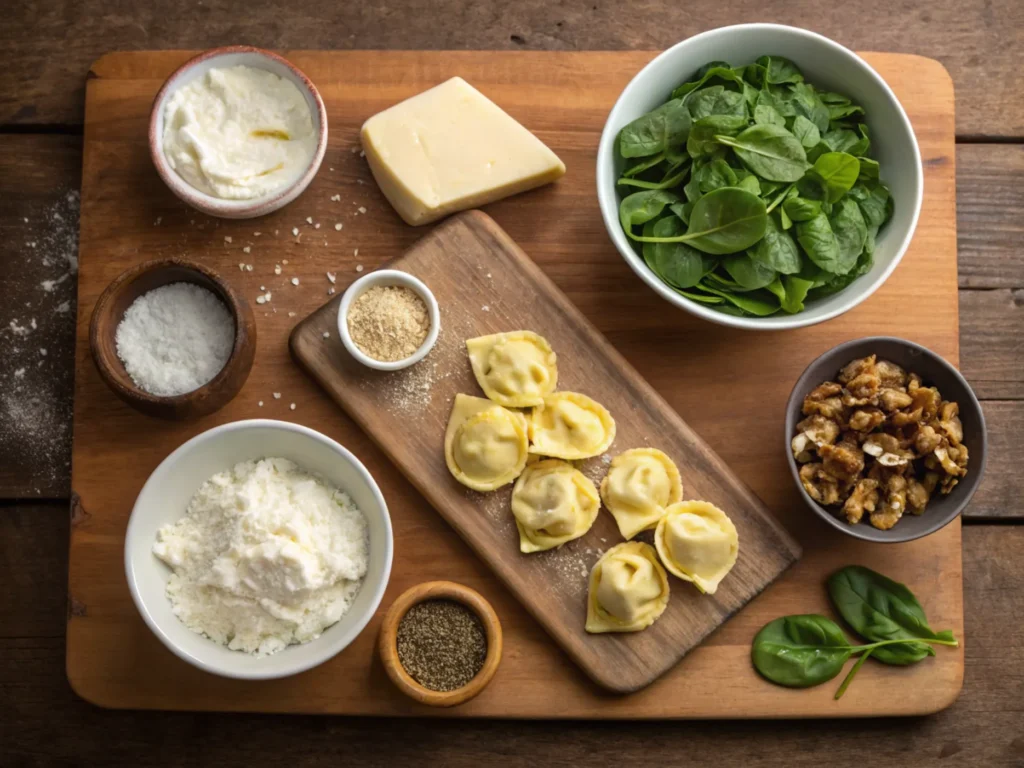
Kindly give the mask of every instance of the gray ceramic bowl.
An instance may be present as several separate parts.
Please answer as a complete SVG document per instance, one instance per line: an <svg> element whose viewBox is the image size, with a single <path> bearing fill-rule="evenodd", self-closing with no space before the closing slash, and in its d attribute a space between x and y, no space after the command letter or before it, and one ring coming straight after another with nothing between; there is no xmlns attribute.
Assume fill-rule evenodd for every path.
<svg viewBox="0 0 1024 768"><path fill-rule="evenodd" d="M984 472L987 448L986 428L982 409L970 386L959 372L940 356L922 346L906 340L890 337L870 337L840 344L812 362L797 381L787 403L784 448L792 475L799 491L809 508L835 528L853 537L868 541L890 543L910 541L938 531L960 515L979 486ZM865 521L852 526L840 516L839 508L823 507L810 498L800 482L797 464L790 446L798 422L803 418L801 408L804 397L819 384L835 379L841 368L851 361L875 354L921 376L925 385L936 386L944 399L958 402L964 434L963 442L969 450L968 472L949 495L934 495L922 516L906 514L891 530L878 530Z"/></svg>

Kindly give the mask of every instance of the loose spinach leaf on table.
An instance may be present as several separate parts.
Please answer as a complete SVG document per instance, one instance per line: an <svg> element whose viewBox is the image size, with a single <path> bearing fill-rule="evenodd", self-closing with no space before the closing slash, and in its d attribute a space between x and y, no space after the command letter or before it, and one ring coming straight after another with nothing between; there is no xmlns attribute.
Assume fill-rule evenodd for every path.
<svg viewBox="0 0 1024 768"><path fill-rule="evenodd" d="M766 624L754 638L752 646L752 659L755 669L768 680L783 686L799 688L814 686L835 678L851 656L852 648L839 626L825 617L813 614L783 616Z"/></svg>
<svg viewBox="0 0 1024 768"><path fill-rule="evenodd" d="M805 150L798 139L782 126L767 124L752 126L735 137L720 135L716 137L719 143L731 147L739 158L749 170L760 177L773 181L794 182L802 178L808 167Z"/></svg>
<svg viewBox="0 0 1024 768"><path fill-rule="evenodd" d="M629 123L620 131L619 140L620 153L624 158L644 157L657 154L673 146L685 144L690 129L691 121L690 112L680 99L675 99Z"/></svg>
<svg viewBox="0 0 1024 768"><path fill-rule="evenodd" d="M834 605L842 617L859 635L870 641L912 640L923 639L956 642L951 631L935 632L928 624L924 610L912 592L904 585L863 566L846 566L828 578L828 591ZM914 663L929 655L935 655L930 645L912 642L894 644L874 650L874 658L886 664L905 665Z"/></svg>

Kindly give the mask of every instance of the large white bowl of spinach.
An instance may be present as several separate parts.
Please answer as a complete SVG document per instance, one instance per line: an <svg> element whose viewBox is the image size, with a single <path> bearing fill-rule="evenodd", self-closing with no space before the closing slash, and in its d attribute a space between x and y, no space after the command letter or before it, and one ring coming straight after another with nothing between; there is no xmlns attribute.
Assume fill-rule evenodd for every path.
<svg viewBox="0 0 1024 768"><path fill-rule="evenodd" d="M721 324L758 329L791 328L821 322L849 310L871 295L895 268L911 240L921 207L923 182L920 154L909 120L892 91L868 64L841 45L803 29L767 24L749 24L713 30L681 42L653 60L626 87L608 118L599 149L597 183L602 213L612 239L635 272L664 298L688 311Z"/></svg>

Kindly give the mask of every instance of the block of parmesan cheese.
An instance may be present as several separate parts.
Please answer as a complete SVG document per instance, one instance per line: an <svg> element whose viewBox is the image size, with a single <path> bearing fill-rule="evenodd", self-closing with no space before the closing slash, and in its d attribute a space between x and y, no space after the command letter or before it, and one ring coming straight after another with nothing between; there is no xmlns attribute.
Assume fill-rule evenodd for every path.
<svg viewBox="0 0 1024 768"><path fill-rule="evenodd" d="M454 212L478 206L548 183L564 175L565 165L545 144L463 79L456 77L370 117L361 128L361 142L375 179L388 200L407 223L421 226Z"/></svg>

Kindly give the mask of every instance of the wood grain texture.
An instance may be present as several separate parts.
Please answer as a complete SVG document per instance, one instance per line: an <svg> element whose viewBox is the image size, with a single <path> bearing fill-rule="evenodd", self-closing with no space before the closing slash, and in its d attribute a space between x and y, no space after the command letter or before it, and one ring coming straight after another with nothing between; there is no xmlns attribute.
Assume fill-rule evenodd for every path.
<svg viewBox="0 0 1024 768"><path fill-rule="evenodd" d="M985 477L965 514L968 518L976 520L988 520L1019 521L1024 515L1021 502L1024 497L1024 472L1020 471L1024 463L1024 403L1017 401L983 401L982 405L985 416L989 438L987 463Z"/></svg>
<svg viewBox="0 0 1024 768"><path fill-rule="evenodd" d="M250 0L242 14L234 0L204 0L185 11L169 2L111 4L102 0L59 0L47 3L13 0L0 34L8 65L0 89L0 122L22 124L81 124L82 82L91 63L108 50L206 48L239 42L279 49L459 49L660 50L701 31L739 22L775 22L808 27L851 48L919 54L943 61L956 82L959 103L957 133L978 136L1024 136L1024 89L1017 62L1024 26L1024 6L1015 0L942 0L924 5L906 0L866 0L857 4L857 16L871 23L852 23L848 8L821 0L802 5L780 0L738 0L701 6L638 0L625 6L603 0L520 0L512 4L498 0L405 0L401 3L359 4L320 1L294 4L285 15L272 0Z"/></svg>
<svg viewBox="0 0 1024 768"><path fill-rule="evenodd" d="M979 398L1014 400L1024 400L1024 289L996 289L992 290L963 290L958 294L961 313L969 313L974 320L971 325L962 328L961 335L963 353L961 364L964 375L968 378Z"/></svg>
<svg viewBox="0 0 1024 768"><path fill-rule="evenodd" d="M1011 289L1024 288L1024 249L1020 248L1024 230L1024 144L964 144L957 147L957 197L959 272L960 286L981 289L996 288Z"/></svg>
<svg viewBox="0 0 1024 768"><path fill-rule="evenodd" d="M760 501L618 353L492 219L476 210L449 218L388 266L413 275L428 284L441 310L441 334L429 357L411 369L393 373L371 371L356 361L337 343L325 344L324 334L337 328L339 296L297 326L290 339L293 356L370 436L555 640L592 680L613 692L630 693L651 683L763 590L799 557L799 548ZM456 393L481 395L464 349L467 338L514 330L530 330L544 334L558 355L559 390L583 392L605 406L616 420L616 436L606 460L630 448L655 447L667 453L679 467L686 498L706 500L727 511L738 530L741 543L740 559L714 596L704 596L682 581L674 581L668 609L644 632L592 636L584 631L588 574L604 551L621 540L611 514L600 514L587 535L552 551L525 556L519 553L519 535L510 510L511 485L488 494L470 493L451 476L443 456L445 431ZM597 485L607 472L607 462L598 457L581 462L580 469Z"/></svg>
<svg viewBox="0 0 1024 768"><path fill-rule="evenodd" d="M880 763L918 768L940 764L968 768L1018 768L1024 760L1024 744L1019 735L1020 702L1024 687L1024 626L1005 618L1024 613L1024 597L1018 587L1024 578L1024 527L976 525L964 528L963 552L965 609L969 632L965 653L967 686L955 705L934 716L916 719L814 722L631 723L626 727L609 728L608 723L408 720L369 718L278 717L101 710L81 700L69 689L62 666L66 595L63 567L56 566L68 540L67 506L54 504L0 508L0 580L6 587L0 598L0 753L6 766L110 765L115 766L209 766L246 768L268 762L322 768L329 766L440 765L462 768L499 763L510 768L528 768L538 765L565 766L675 765L682 756L714 756L714 764L819 768L824 760L839 767ZM24 633L2 634L6 627L25 628ZM900 681L889 679L892 691Z"/></svg>
<svg viewBox="0 0 1024 768"><path fill-rule="evenodd" d="M744 712L813 717L933 711L948 705L961 689L963 652L942 653L930 666L900 670L902 686L881 692L882 671L866 668L838 708L829 690L781 691L758 680L747 663L750 638L767 619L796 610L828 610L823 590L808 597L807 586L836 566L836 552L915 585L935 622L963 631L959 523L898 550L849 542L810 517L785 470L781 443L783 403L800 370L821 352L842 340L891 330L891 317L900 316L902 333L954 361L958 360L952 91L941 67L928 60L869 55L909 110L927 158L921 227L900 268L871 299L838 320L786 334L750 334L712 327L656 300L611 247L594 201L593 157L608 108L647 53L398 54L299 54L293 60L317 82L328 108L332 140L321 172L308 191L287 209L254 222L213 221L189 210L160 185L148 161L144 129L154 91L186 53L107 56L88 85L79 302L85 318L103 287L130 263L183 252L219 271L248 297L273 286L274 301L257 314L259 340L256 365L242 393L222 410L191 424L157 423L130 410L108 392L86 357L85 328L78 328L73 482L86 512L72 534L70 578L73 598L88 611L68 624L68 673L76 690L95 702L119 706L421 714L421 710L393 689L372 657L379 615L349 649L316 671L258 686L210 678L172 657L139 620L125 587L120 555L128 511L146 477L174 446L217 423L258 415L296 420L326 433L356 453L382 486L391 509L398 557L382 610L403 590L421 581L443 577L475 588L492 602L504 625L507 655L489 688L452 714L528 717L543 713L592 717L735 716ZM403 252L424 233L403 225L377 191L356 149L358 127L368 115L456 72L475 84L556 150L570 170L560 183L489 206L488 212L805 546L805 558L654 685L627 698L605 696L575 668L366 436L288 359L287 336L296 322L328 300L327 270L351 278L358 264L370 269ZM911 291L922 300L909 309L904 298ZM722 669L736 673L726 681L713 675ZM254 263L253 272L238 270L238 262ZM714 370L715 379L693 374Z"/></svg>
<svg viewBox="0 0 1024 768"><path fill-rule="evenodd" d="M71 274L68 258L77 256L78 195L81 161L80 138L63 136L14 136L0 137L0 324L0 498L60 498L69 494L71 433L70 429L75 315L75 276Z"/></svg>

